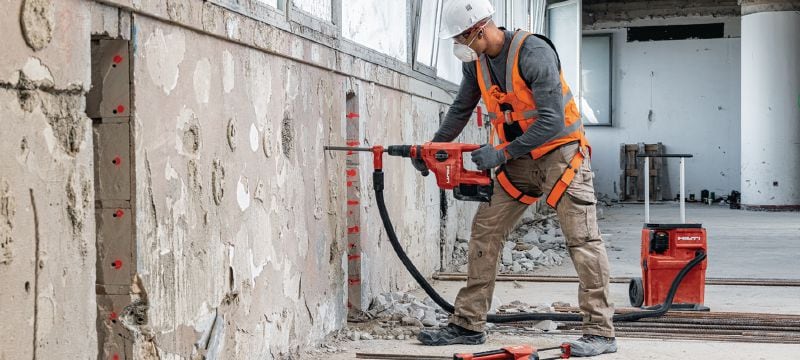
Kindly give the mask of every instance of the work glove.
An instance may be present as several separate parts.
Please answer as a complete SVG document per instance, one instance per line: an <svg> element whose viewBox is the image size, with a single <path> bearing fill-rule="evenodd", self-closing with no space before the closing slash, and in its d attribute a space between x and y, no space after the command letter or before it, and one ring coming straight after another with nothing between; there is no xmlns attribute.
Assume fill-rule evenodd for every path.
<svg viewBox="0 0 800 360"><path fill-rule="evenodd" d="M484 170L496 167L505 163L507 160L504 150L496 148L487 144L483 144L480 148L471 152L471 159L477 166L477 170Z"/></svg>
<svg viewBox="0 0 800 360"><path fill-rule="evenodd" d="M425 160L413 158L411 160L412 164L417 170L421 172L422 176L428 176L429 174L429 170L427 166L424 161Z"/></svg>

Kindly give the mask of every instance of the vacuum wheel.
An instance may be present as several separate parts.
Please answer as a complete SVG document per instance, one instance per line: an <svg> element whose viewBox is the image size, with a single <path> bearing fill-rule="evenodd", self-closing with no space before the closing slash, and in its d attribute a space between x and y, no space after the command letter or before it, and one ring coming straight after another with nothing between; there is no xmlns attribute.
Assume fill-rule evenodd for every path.
<svg viewBox="0 0 800 360"><path fill-rule="evenodd" d="M642 279L638 277L635 277L631 279L629 286L629 298L631 306L636 307L642 307L644 300L644 291Z"/></svg>

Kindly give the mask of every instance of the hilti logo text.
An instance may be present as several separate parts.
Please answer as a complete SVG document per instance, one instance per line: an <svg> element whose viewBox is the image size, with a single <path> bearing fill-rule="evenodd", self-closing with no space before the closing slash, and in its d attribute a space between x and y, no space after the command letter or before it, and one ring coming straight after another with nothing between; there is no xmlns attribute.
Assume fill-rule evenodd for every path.
<svg viewBox="0 0 800 360"><path fill-rule="evenodd" d="M450 184L451 180L450 173L450 166L447 166L446 169L446 183Z"/></svg>
<svg viewBox="0 0 800 360"><path fill-rule="evenodd" d="M679 236L677 239L677 240L682 241L700 241L702 237L698 236Z"/></svg>

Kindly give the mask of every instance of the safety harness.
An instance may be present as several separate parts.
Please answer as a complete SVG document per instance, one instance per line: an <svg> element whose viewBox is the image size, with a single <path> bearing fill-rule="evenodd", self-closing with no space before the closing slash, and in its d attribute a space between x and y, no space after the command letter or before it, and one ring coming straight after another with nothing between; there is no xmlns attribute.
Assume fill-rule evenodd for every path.
<svg viewBox="0 0 800 360"><path fill-rule="evenodd" d="M590 147L584 133L579 111L569 87L566 83L555 47L549 38L517 29L510 44L506 65L506 82L505 91L492 82L487 59L484 54L475 62L483 100L486 105L491 123L490 143L494 146L495 136L499 140L498 149L504 148L517 137L523 134L537 119L539 114L534 100L533 93L521 75L519 69L519 60L520 48L527 37L533 35L543 40L552 48L556 55L562 88L562 94L564 101L565 125L563 130L532 151L529 155L534 159L538 159L556 149L567 144L579 142L579 149L569 162L567 168L554 185L546 200L548 205L555 208L578 172L588 153L590 157ZM526 194L511 182L503 165L496 170L496 180L510 196L523 203L530 205L536 202L542 194Z"/></svg>

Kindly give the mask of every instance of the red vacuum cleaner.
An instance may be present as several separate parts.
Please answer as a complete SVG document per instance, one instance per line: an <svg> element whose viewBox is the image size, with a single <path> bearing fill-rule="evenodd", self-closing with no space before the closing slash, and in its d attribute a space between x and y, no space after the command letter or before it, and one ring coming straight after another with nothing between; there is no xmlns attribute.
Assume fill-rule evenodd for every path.
<svg viewBox="0 0 800 360"><path fill-rule="evenodd" d="M641 258L642 278L632 278L629 287L630 304L635 307L650 307L664 303L676 277L686 265L699 255L707 253L707 240L706 231L701 224L686 224L685 213L685 189L684 164L685 158L692 158L692 154L640 154L644 159L645 222L642 230L641 247ZM649 192L649 161L650 157L673 158L680 158L680 224L650 223ZM676 290L670 309L676 310L709 311L708 307L704 306L705 275L708 261L704 259L686 274Z"/></svg>

